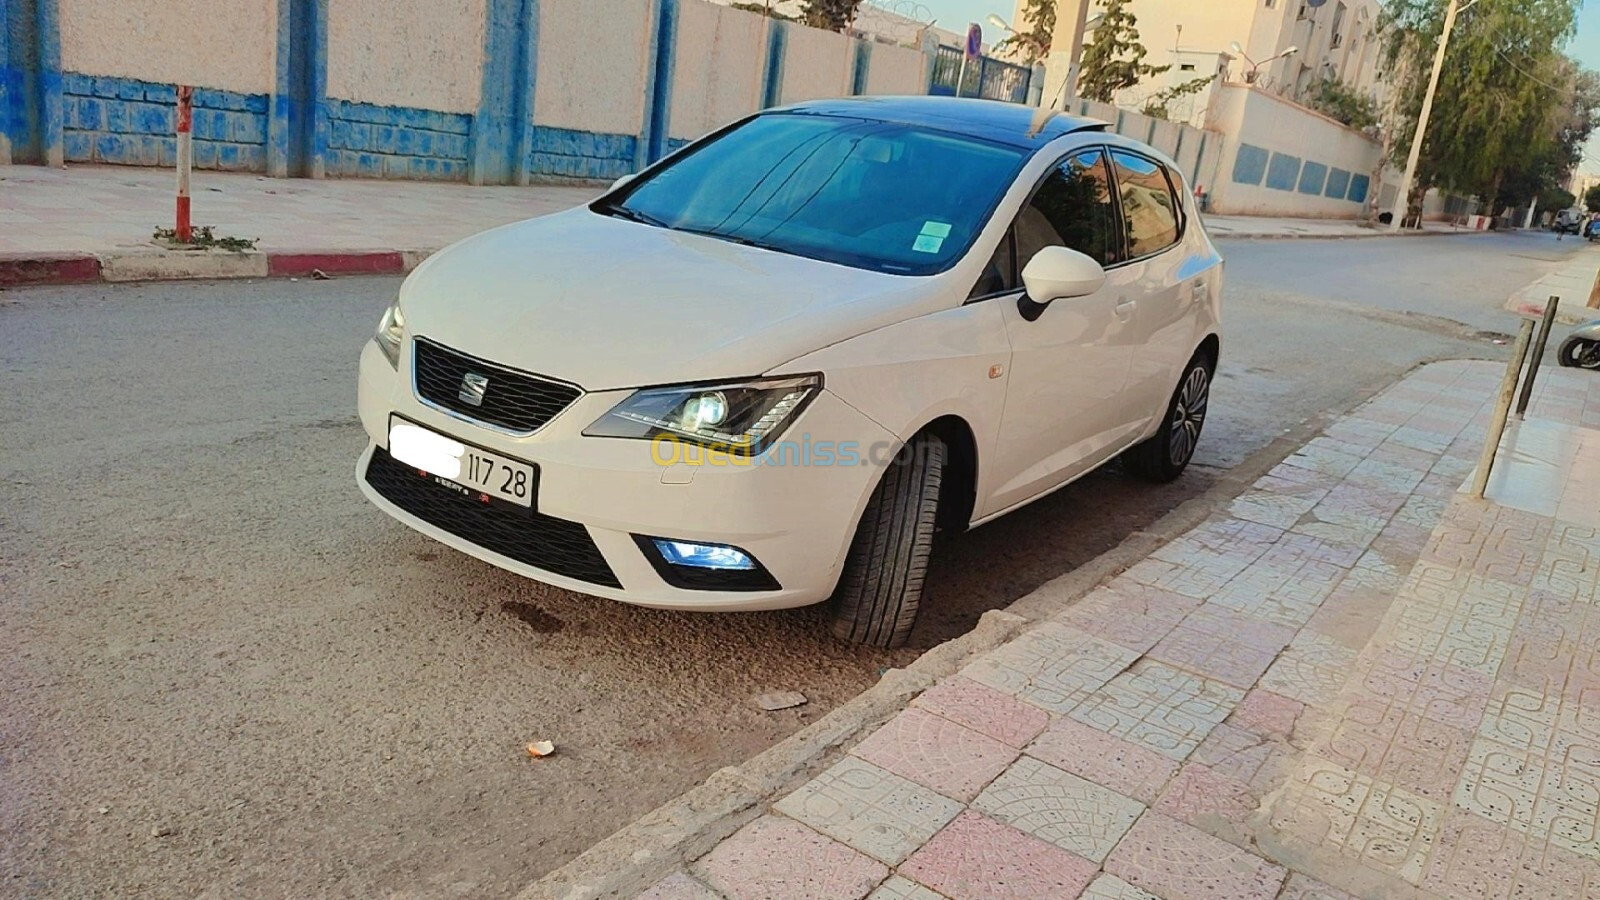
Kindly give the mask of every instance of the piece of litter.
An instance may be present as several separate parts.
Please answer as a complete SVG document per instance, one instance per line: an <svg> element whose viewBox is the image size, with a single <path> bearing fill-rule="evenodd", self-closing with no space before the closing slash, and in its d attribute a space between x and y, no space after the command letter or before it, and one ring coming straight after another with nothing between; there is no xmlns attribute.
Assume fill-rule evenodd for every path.
<svg viewBox="0 0 1600 900"><path fill-rule="evenodd" d="M769 711L776 711L804 705L808 702L807 698L801 693L793 691L786 691L761 695L756 698L757 704L763 709Z"/></svg>
<svg viewBox="0 0 1600 900"><path fill-rule="evenodd" d="M163 837L172 835L173 831L171 828L163 826L153 826L150 831L151 837Z"/></svg>
<svg viewBox="0 0 1600 900"><path fill-rule="evenodd" d="M110 807L105 806L101 806L97 810L99 814L104 815L109 814L111 811Z"/></svg>
<svg viewBox="0 0 1600 900"><path fill-rule="evenodd" d="M321 269L313 269L310 274L313 280L329 280L331 277Z"/></svg>
<svg viewBox="0 0 1600 900"><path fill-rule="evenodd" d="M529 755L535 758L540 758L547 757L555 752L555 747L553 743L549 741L538 741L527 744L527 751Z"/></svg>

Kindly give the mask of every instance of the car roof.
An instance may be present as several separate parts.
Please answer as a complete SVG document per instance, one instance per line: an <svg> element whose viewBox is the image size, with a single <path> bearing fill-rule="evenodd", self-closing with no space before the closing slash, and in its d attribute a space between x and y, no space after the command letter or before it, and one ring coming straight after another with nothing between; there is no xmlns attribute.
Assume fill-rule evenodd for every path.
<svg viewBox="0 0 1600 900"><path fill-rule="evenodd" d="M1062 136L1080 132L1100 132L1109 128L1106 122L1025 105L983 99L928 96L886 96L845 98L802 102L774 109L769 112L850 117L922 127L981 138L1033 151Z"/></svg>

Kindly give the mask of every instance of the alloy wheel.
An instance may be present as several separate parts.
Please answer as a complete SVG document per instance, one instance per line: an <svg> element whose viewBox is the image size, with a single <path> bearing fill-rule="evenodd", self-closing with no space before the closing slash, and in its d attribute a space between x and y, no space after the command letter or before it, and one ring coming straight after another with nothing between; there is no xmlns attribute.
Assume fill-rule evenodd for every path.
<svg viewBox="0 0 1600 900"><path fill-rule="evenodd" d="M1195 450L1205 418L1209 396L1209 373L1203 365L1196 365L1186 378L1175 402L1169 429L1169 457L1172 463L1180 466L1186 464Z"/></svg>

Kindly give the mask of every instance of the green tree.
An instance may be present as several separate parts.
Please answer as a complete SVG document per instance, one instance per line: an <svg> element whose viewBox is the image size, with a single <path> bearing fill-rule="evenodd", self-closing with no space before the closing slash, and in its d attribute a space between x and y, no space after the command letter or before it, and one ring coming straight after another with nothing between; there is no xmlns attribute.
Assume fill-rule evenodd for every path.
<svg viewBox="0 0 1600 900"><path fill-rule="evenodd" d="M1378 103L1369 94L1353 89L1336 79L1326 78L1321 81L1306 99L1306 103L1312 108L1354 129L1363 130L1378 125L1380 117Z"/></svg>
<svg viewBox="0 0 1600 900"><path fill-rule="evenodd" d="M1078 89L1081 97L1103 103L1111 102L1118 91L1137 85L1148 77L1166 72L1171 66L1155 66L1144 63L1147 52L1140 42L1136 16L1127 8L1127 0L1106 0L1102 22L1094 32L1092 41L1085 47L1082 58Z"/></svg>
<svg viewBox="0 0 1600 900"><path fill-rule="evenodd" d="M805 24L815 27L837 32L842 32L848 27L855 17L862 0L805 0L802 9L802 13Z"/></svg>
<svg viewBox="0 0 1600 900"><path fill-rule="evenodd" d="M1571 192L1558 188L1552 188L1541 192L1538 198L1538 208L1543 211L1552 212L1573 207L1578 200Z"/></svg>
<svg viewBox="0 0 1600 900"><path fill-rule="evenodd" d="M1179 99L1201 92L1213 83L1215 76L1202 76L1163 90L1151 96L1144 102L1141 112L1145 115L1165 120L1169 119L1171 103Z"/></svg>
<svg viewBox="0 0 1600 900"><path fill-rule="evenodd" d="M1560 81L1567 62L1557 51L1574 32L1578 0L1496 0L1474 4L1459 16L1444 64L1408 207L1410 219L1420 215L1422 197L1432 186L1494 200L1508 173L1549 151L1570 87ZM1402 166L1412 141L1443 24L1447 0L1390 0L1379 32L1384 35L1385 70L1393 73L1393 150Z"/></svg>
<svg viewBox="0 0 1600 900"><path fill-rule="evenodd" d="M796 21L793 17L772 9L769 2L749 2L749 0L742 0L742 2L735 2L731 4L733 8L764 15L771 18L786 21Z"/></svg>
<svg viewBox="0 0 1600 900"><path fill-rule="evenodd" d="M1027 0L1021 11L1020 20L1012 23L1018 30L995 46L998 52L1019 57L1028 64L1038 63L1048 55L1056 22L1056 0Z"/></svg>
<svg viewBox="0 0 1600 900"><path fill-rule="evenodd" d="M1600 185L1590 186L1583 198L1586 209L1592 213L1600 213Z"/></svg>

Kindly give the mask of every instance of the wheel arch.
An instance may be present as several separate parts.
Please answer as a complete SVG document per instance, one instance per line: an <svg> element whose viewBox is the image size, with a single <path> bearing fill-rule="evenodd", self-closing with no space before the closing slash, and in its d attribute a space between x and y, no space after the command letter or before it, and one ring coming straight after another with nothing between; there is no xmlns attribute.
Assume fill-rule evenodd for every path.
<svg viewBox="0 0 1600 900"><path fill-rule="evenodd" d="M977 439L971 425L961 416L947 413L932 420L915 431L912 440L918 435L933 434L946 444L947 452L945 479L940 498L939 523L941 528L954 532L965 531L971 523L976 504L979 464Z"/></svg>
<svg viewBox="0 0 1600 900"><path fill-rule="evenodd" d="M1220 337L1213 331L1204 337L1197 348L1196 353L1207 355L1211 362L1213 375L1220 361Z"/></svg>

